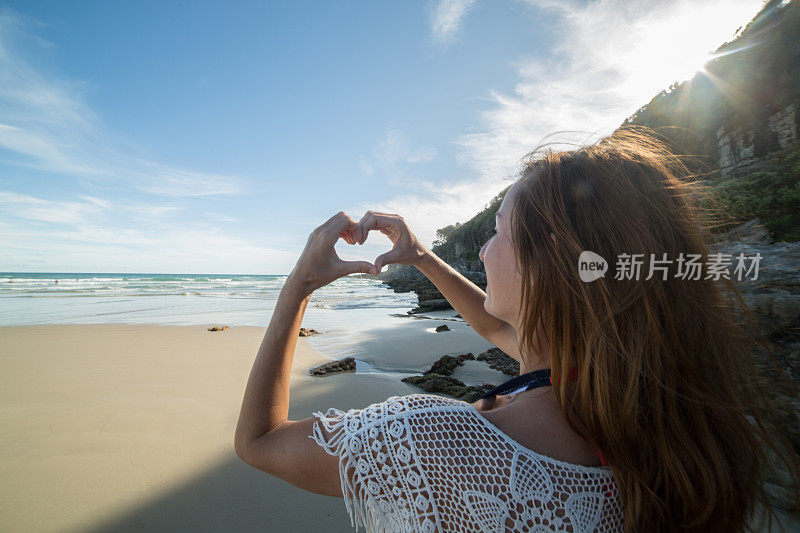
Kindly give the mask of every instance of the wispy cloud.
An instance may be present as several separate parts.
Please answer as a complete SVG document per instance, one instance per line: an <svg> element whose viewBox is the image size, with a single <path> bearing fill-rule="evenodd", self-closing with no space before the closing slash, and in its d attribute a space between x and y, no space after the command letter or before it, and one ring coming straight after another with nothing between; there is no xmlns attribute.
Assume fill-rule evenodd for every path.
<svg viewBox="0 0 800 533"><path fill-rule="evenodd" d="M369 208L402 214L425 242L432 243L437 228L470 218L517 175L521 159L543 142L561 141L563 146L586 143L611 132L627 117L672 83L690 77L716 47L732 37L737 29L748 22L762 6L762 0L710 0L703 2L688 0L606 0L586 1L528 0L531 17L551 16L558 38L553 56L518 58L516 65L519 80L510 94L494 90L487 95L487 108L480 116L474 133L465 133L456 139L459 162L470 169L471 177L440 184L435 190L422 189ZM437 6L433 32L444 40L453 34L471 2L443 2Z"/></svg>
<svg viewBox="0 0 800 533"><path fill-rule="evenodd" d="M19 227L0 220L0 246L6 255L2 261L2 270L15 271L55 271L96 272L100 266L102 271L125 272L256 273L289 272L297 259L298 252L272 248L229 235L219 228L163 227L159 234L131 229L112 230L96 226L82 226L53 232L48 235L23 227Z"/></svg>
<svg viewBox="0 0 800 533"><path fill-rule="evenodd" d="M533 17L544 13L552 17L559 36L552 58L520 59L517 66L519 79L511 95L492 90L488 98L492 105L482 114L483 132L462 135L457 142L463 149L461 157L486 179L515 173L520 158L544 140L560 140L577 143L585 142L588 134L604 135L611 132L628 116L673 82L689 78L701 66L712 50L733 36L737 28L747 23L763 4L760 0L710 0L703 2L688 0L643 0L635 2L624 0L571 1L527 0ZM554 138L549 137L556 132L566 132Z"/></svg>
<svg viewBox="0 0 800 533"><path fill-rule="evenodd" d="M474 4L476 0L441 0L433 11L431 23L432 25L432 34L435 41L443 45L450 44L459 30L465 15Z"/></svg>
<svg viewBox="0 0 800 533"><path fill-rule="evenodd" d="M182 272L229 273L233 267L238 273L288 272L298 257L298 250L277 249L268 245L231 235L221 227L205 221L189 223L172 218L182 207L120 201L113 202L93 197L84 197L84 201L57 201L0 190L0 247L3 251L0 263L0 270L21 271L31 270L50 271L90 271L145 272L171 271ZM113 224L108 217L113 212L125 211L136 222L135 226Z"/></svg>
<svg viewBox="0 0 800 533"><path fill-rule="evenodd" d="M30 59L35 53L45 51L51 46L30 31L34 23L8 7L0 10L0 148L7 151L6 162L100 183L107 187L125 190L138 190L157 195L170 196L199 196L235 194L243 191L244 180L238 177L214 174L174 167L145 159L111 144L106 140L112 137L82 98L79 83L67 82L36 66Z"/></svg>
<svg viewBox="0 0 800 533"><path fill-rule="evenodd" d="M437 152L435 148L431 147L425 147L411 148L402 134L397 129L390 129L387 133L385 138L376 145L375 152L376 158L387 164L394 164L403 162L414 163L429 161L434 158Z"/></svg>
<svg viewBox="0 0 800 533"><path fill-rule="evenodd" d="M0 218L11 224L18 224L22 226L24 221L52 224L62 226L59 230L79 225L102 225L111 231L119 232L123 229L111 219L121 216L123 221L133 221L141 227L163 223L165 219L185 209L179 205L161 205L148 202L134 201L123 199L113 201L88 195L77 196L82 201L68 200L52 200L9 191L0 190ZM54 228L48 228L52 232Z"/></svg>
<svg viewBox="0 0 800 533"><path fill-rule="evenodd" d="M93 201L78 202L66 201L52 201L7 191L0 191L0 216L39 222L62 224L74 224L85 223L106 208Z"/></svg>
<svg viewBox="0 0 800 533"><path fill-rule="evenodd" d="M108 201L94 196L82 195L80 198L95 205L108 209L113 205Z"/></svg>
<svg viewBox="0 0 800 533"><path fill-rule="evenodd" d="M212 220L217 222L228 223L235 223L243 221L239 218L215 212L205 212L204 214L208 220Z"/></svg>
<svg viewBox="0 0 800 533"><path fill-rule="evenodd" d="M427 146L412 146L404 134L394 127L390 127L383 138L377 142L368 156L361 155L359 164L363 172L368 176L379 175L384 182L395 184L406 184L413 183L419 185L425 182L420 182L418 177L414 176L413 165L432 161L436 156L438 152L435 147Z"/></svg>

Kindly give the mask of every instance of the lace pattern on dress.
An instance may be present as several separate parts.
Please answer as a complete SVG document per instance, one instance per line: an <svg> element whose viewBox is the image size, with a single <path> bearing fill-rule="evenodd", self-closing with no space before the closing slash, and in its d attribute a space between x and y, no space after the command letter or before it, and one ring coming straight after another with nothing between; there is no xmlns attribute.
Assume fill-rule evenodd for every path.
<svg viewBox="0 0 800 533"><path fill-rule="evenodd" d="M621 507L610 467L589 467L556 460L523 447L491 424L471 404L424 393L390 398L383 402L345 412L337 409L314 413L318 420L310 437L328 453L339 457L339 473L345 504L354 527L364 526L368 532L389 531L482 531L489 532L522 531L621 531L623 524Z"/></svg>

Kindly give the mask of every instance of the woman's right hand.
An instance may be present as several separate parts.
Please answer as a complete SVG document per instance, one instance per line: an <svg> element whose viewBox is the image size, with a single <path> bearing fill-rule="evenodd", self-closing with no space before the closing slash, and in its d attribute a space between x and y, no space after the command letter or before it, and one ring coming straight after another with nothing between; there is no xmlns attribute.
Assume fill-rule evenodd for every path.
<svg viewBox="0 0 800 533"><path fill-rule="evenodd" d="M416 237L410 230L401 215L367 211L359 222L360 235L355 236L357 243L363 244L371 230L378 230L391 240L394 246L390 251L378 256L373 263L379 273L384 265L391 264L417 265L429 251Z"/></svg>

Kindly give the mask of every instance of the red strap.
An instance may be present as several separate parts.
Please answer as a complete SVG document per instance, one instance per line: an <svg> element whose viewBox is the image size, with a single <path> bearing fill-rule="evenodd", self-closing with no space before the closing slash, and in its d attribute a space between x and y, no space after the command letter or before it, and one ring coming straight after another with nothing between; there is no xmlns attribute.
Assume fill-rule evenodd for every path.
<svg viewBox="0 0 800 533"><path fill-rule="evenodd" d="M602 465L604 466L608 466L609 463L608 462L604 456L599 448L597 448L597 452L601 460Z"/></svg>
<svg viewBox="0 0 800 533"><path fill-rule="evenodd" d="M572 366L569 370L569 375L568 373L567 381L572 381L577 380L577 368L576 366ZM549 379L552 386L553 383L553 375L552 377L553 372L551 370L551 375Z"/></svg>

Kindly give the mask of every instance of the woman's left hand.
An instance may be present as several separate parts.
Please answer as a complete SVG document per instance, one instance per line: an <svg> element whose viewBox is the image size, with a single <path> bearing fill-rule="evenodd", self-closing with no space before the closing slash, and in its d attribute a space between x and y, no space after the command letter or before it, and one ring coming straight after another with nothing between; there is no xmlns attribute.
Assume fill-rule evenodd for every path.
<svg viewBox="0 0 800 533"><path fill-rule="evenodd" d="M315 290L339 278L352 273L377 273L376 267L372 263L365 261L342 261L335 252L334 246L340 237L350 244L355 244L361 237L361 228L359 224L342 210L312 232L298 261L286 281L286 285L291 284L299 289L305 296L309 295Z"/></svg>

